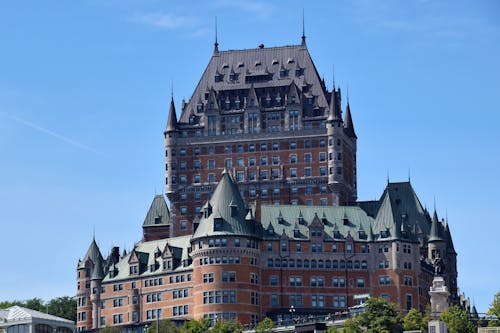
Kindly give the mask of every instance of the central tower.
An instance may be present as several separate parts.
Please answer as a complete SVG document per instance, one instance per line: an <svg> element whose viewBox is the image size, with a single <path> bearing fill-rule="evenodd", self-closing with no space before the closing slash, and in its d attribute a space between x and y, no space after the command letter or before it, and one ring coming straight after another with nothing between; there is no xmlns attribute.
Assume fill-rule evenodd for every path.
<svg viewBox="0 0 500 333"><path fill-rule="evenodd" d="M212 57L188 102L182 101L180 117L177 117L174 100L172 96L165 133L166 179L166 194L170 202L171 236L190 234L196 229L203 203L209 198L219 180L223 170L227 169L238 184L242 196L246 202L267 204L328 205L351 205L357 200L356 179L356 138L349 103L343 118L340 88L333 87L331 92L327 90L324 80L320 78L303 38L301 45L265 48L262 44L256 49L220 51L216 42Z"/></svg>

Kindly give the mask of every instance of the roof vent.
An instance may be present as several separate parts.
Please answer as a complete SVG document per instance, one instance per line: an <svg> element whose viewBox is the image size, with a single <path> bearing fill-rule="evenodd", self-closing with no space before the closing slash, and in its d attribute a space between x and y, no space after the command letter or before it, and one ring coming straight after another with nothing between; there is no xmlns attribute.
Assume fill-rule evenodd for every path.
<svg viewBox="0 0 500 333"><path fill-rule="evenodd" d="M256 60L258 61L255 61L255 66L260 66L261 65L261 61L260 60Z"/></svg>
<svg viewBox="0 0 500 333"><path fill-rule="evenodd" d="M279 63L278 59L276 58L275 57L272 61L272 64L275 65Z"/></svg>
<svg viewBox="0 0 500 333"><path fill-rule="evenodd" d="M264 44L260 44L259 47L261 49L265 48L264 47Z"/></svg>

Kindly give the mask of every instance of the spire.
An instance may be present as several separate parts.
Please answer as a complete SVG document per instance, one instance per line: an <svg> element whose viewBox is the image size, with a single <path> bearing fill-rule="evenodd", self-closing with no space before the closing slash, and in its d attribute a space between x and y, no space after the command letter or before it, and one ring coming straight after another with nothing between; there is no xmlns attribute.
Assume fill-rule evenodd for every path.
<svg viewBox="0 0 500 333"><path fill-rule="evenodd" d="M168 132L175 131L177 126L177 119L174 101L173 97L173 93L172 93L170 105L169 113L166 131Z"/></svg>
<svg viewBox="0 0 500 333"><path fill-rule="evenodd" d="M347 135L353 138L357 139L357 137L355 133L353 122L351 114L349 100L347 103L345 119L344 120L344 128L345 130Z"/></svg>
<svg viewBox="0 0 500 333"><path fill-rule="evenodd" d="M304 46L306 45L305 27L304 13L304 10L303 8L302 17L302 30L301 45Z"/></svg>
<svg viewBox="0 0 500 333"><path fill-rule="evenodd" d="M436 210L434 210L429 237L429 242L441 241L444 240L440 237L439 226L439 221L438 219Z"/></svg>
<svg viewBox="0 0 500 333"><path fill-rule="evenodd" d="M215 35L214 50L214 54L219 52L218 45L219 45L218 40L217 22L217 17L215 17Z"/></svg>

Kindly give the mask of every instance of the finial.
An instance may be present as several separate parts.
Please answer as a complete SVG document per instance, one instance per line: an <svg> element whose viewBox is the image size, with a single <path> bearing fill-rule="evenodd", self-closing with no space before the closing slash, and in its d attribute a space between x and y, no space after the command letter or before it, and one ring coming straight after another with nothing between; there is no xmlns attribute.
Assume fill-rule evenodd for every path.
<svg viewBox="0 0 500 333"><path fill-rule="evenodd" d="M436 198L435 195L433 201L434 199L434 212L436 212Z"/></svg>
<svg viewBox="0 0 500 333"><path fill-rule="evenodd" d="M217 17L215 17L215 38L214 49L214 53L215 53L219 52L218 48L219 42L218 44L218 39L217 22Z"/></svg>
<svg viewBox="0 0 500 333"><path fill-rule="evenodd" d="M333 91L335 91L335 78L334 69L334 65L332 65L332 79Z"/></svg>
<svg viewBox="0 0 500 333"><path fill-rule="evenodd" d="M93 241L95 241L95 225L93 228Z"/></svg>
<svg viewBox="0 0 500 333"><path fill-rule="evenodd" d="M173 101L173 81L172 78L170 84L171 82L171 98Z"/></svg>
<svg viewBox="0 0 500 333"><path fill-rule="evenodd" d="M409 167L408 170L408 182L411 182L411 171Z"/></svg>
<svg viewBox="0 0 500 333"><path fill-rule="evenodd" d="M389 185L390 181L389 173L389 169L387 169L387 185Z"/></svg>
<svg viewBox="0 0 500 333"><path fill-rule="evenodd" d="M302 16L302 38L301 36L302 40L302 45L305 45L306 41L305 43L306 38L305 33L305 26L304 13L304 9L303 7Z"/></svg>
<svg viewBox="0 0 500 333"><path fill-rule="evenodd" d="M349 105L349 87L347 83L347 105Z"/></svg>

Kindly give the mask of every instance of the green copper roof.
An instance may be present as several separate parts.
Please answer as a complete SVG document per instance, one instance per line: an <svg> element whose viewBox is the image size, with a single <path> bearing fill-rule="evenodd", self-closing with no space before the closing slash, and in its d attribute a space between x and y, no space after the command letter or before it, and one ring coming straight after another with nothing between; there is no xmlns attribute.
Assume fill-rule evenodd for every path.
<svg viewBox="0 0 500 333"><path fill-rule="evenodd" d="M222 176L209 201L204 207L202 211L203 215L199 222L199 226L193 236L193 239L209 236L222 235L236 235L260 237L260 225L252 219L247 219L248 210L242 198L238 188L231 176L225 169Z"/></svg>
<svg viewBox="0 0 500 333"><path fill-rule="evenodd" d="M175 259L189 258L189 249L191 236L188 235L166 239L143 242L143 241L136 243L134 249L124 256L116 263L110 267L109 273L104 277L103 282L107 282L128 279L130 278L130 272L129 268L132 263L139 263L144 269L140 271L140 276L152 276L163 273L161 263L161 257L159 257L157 253L159 249L164 253L167 246ZM188 268L181 265L174 267L174 271L180 271ZM155 259L158 263L157 270L151 270L151 264L155 263ZM136 256L137 261L133 260L131 262L131 256ZM116 269L116 275L113 274L113 269ZM156 253L157 258L154 257Z"/></svg>
<svg viewBox="0 0 500 333"><path fill-rule="evenodd" d="M279 237L284 233L289 239L308 239L310 236L310 228L316 226L323 229L325 239L345 239L349 233L354 240L367 241L370 228L373 218L369 217L360 207L354 206L346 206L338 207L324 206L272 205L261 205L261 219L264 229L264 237Z"/></svg>
<svg viewBox="0 0 500 333"><path fill-rule="evenodd" d="M401 182L399 183L388 183L388 184L379 202L381 203L377 213L373 227L374 233L377 234L384 231L389 233L388 239L414 238L416 229L420 229L424 235L428 234L430 225L426 216L425 211L411 185L410 182ZM373 209L374 204L369 207Z"/></svg>

